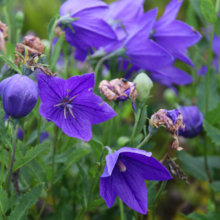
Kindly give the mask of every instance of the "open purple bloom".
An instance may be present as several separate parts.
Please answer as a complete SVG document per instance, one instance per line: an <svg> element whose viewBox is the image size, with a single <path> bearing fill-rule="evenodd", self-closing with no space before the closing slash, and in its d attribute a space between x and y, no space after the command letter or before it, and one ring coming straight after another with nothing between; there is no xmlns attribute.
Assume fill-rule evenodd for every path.
<svg viewBox="0 0 220 220"><path fill-rule="evenodd" d="M67 80L57 77L48 76L44 74L38 74L37 76L38 84L40 92L40 96L42 103L39 110L39 113L48 120L53 121L56 125L62 129L64 133L72 137L78 138L87 141L91 140L92 134L92 124L98 124L110 119L116 115L115 111L110 107L107 103L103 102L101 98L93 93L93 88L95 83L94 76L94 72L89 74L85 74L81 76L76 76L72 77Z"/></svg>
<svg viewBox="0 0 220 220"><path fill-rule="evenodd" d="M195 44L201 39L201 35L192 27L181 21L177 20L175 20L179 10L183 2L183 0L171 0L169 4L166 7L165 11L163 15L159 20L155 22L154 28L154 32L153 37L156 42L167 50L176 58L194 67L194 65L192 61L186 56L187 48Z"/></svg>
<svg viewBox="0 0 220 220"><path fill-rule="evenodd" d="M184 137L187 138L192 138L198 135L201 131L203 127L203 115L199 110L197 106L181 106L180 110L183 116L183 121L185 125L185 130L184 132L182 128L179 129L179 135Z"/></svg>
<svg viewBox="0 0 220 220"><path fill-rule="evenodd" d="M105 168L100 180L100 193L101 197L105 200L109 208L112 206L117 196L127 205L131 208L141 213L146 214L147 212L147 190L146 185L144 180L158 181L162 181L172 179L172 177L165 167L158 161L152 157L152 152L147 152L143 150L130 148L128 147L124 147L119 150L113 153L106 156L106 163Z"/></svg>
<svg viewBox="0 0 220 220"><path fill-rule="evenodd" d="M4 111L5 111L8 116L11 116L15 118L19 118L24 117L30 113L36 104L38 99L38 88L35 82L33 81L28 77L23 75L17 74L16 74L11 77L7 78L0 83L0 93L2 98Z"/></svg>
<svg viewBox="0 0 220 220"><path fill-rule="evenodd" d="M96 0L69 0L62 4L60 11L60 15L62 16L60 19L60 24L64 26L65 36L68 43L77 48L77 52L76 56L82 60L84 59L88 53L88 51L92 52L94 48L98 49L99 47L104 46L111 43L117 39L116 34L108 23L101 18L107 13L108 9L108 5L102 1Z"/></svg>

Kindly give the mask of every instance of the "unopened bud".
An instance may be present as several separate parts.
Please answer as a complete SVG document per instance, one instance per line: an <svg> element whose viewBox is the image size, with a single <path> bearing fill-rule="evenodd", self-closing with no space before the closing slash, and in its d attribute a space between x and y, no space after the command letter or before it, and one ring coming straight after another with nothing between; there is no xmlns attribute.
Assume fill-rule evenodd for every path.
<svg viewBox="0 0 220 220"><path fill-rule="evenodd" d="M125 136L121 136L117 141L117 145L120 147L126 146L126 145L130 140L130 138Z"/></svg>
<svg viewBox="0 0 220 220"><path fill-rule="evenodd" d="M18 11L15 16L16 27L19 29L21 29L23 25L24 19L24 13L22 11Z"/></svg>
<svg viewBox="0 0 220 220"><path fill-rule="evenodd" d="M176 99L176 96L173 90L169 89L167 89L165 90L163 95L166 101L171 104L175 103Z"/></svg>
<svg viewBox="0 0 220 220"><path fill-rule="evenodd" d="M144 101L145 100L149 97L150 91L153 86L153 84L152 80L148 77L146 73L141 73L137 75L133 82L136 83L136 89L138 93L137 99L140 101Z"/></svg>

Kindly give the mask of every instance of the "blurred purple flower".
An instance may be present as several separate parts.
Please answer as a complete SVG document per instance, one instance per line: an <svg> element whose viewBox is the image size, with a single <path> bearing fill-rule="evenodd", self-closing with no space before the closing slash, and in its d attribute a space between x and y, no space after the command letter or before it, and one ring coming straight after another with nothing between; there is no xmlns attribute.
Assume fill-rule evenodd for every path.
<svg viewBox="0 0 220 220"><path fill-rule="evenodd" d="M19 125L17 128L17 139L21 140L22 141L23 141L24 135L23 131Z"/></svg>
<svg viewBox="0 0 220 220"><path fill-rule="evenodd" d="M183 116L183 121L185 125L185 130L184 132L182 128L179 129L179 135L184 137L187 138L192 138L198 135L201 131L203 127L203 115L199 110L197 106L181 106L180 110Z"/></svg>
<svg viewBox="0 0 220 220"><path fill-rule="evenodd" d="M91 140L92 134L92 124L98 124L110 119L116 115L115 111L110 107L107 103L103 102L101 98L93 93L93 88L95 83L94 78L94 72L89 74L85 74L81 76L76 76L72 77L67 80L62 79L58 77L53 77L42 74L37 75L38 84L40 92L40 96L42 103L39 110L40 115L44 117L49 120L53 121L56 125L62 129L64 133L72 137L78 138L87 141Z"/></svg>
<svg viewBox="0 0 220 220"><path fill-rule="evenodd" d="M155 22L154 28L153 39L160 45L170 52L174 57L175 58L180 60L194 67L194 64L186 54L187 52L187 48L197 43L201 38L201 36L199 32L198 32L192 27L181 21L175 19L181 6L183 2L183 0L171 0L169 4L166 7L165 11L163 15L159 20Z"/></svg>
<svg viewBox="0 0 220 220"><path fill-rule="evenodd" d="M61 5L60 12L61 17L60 20L60 25L64 25L65 36L68 43L75 47L77 52L75 55L79 60L83 61L86 57L89 50L91 54L94 48L98 49L99 47L108 45L117 39L117 37L115 33L111 27L107 22L102 19L107 12L108 14L108 5L102 1L96 0L69 0Z"/></svg>
<svg viewBox="0 0 220 220"><path fill-rule="evenodd" d="M49 138L49 132L43 131L45 132L41 132L40 135L40 143L41 143L47 139Z"/></svg>
<svg viewBox="0 0 220 220"><path fill-rule="evenodd" d="M8 116L11 116L15 118L19 118L24 117L30 113L36 104L38 99L38 88L35 82L33 81L28 77L23 75L17 74L16 74L11 77L7 78L0 83L0 93L2 98L4 111L5 111Z"/></svg>
<svg viewBox="0 0 220 220"><path fill-rule="evenodd" d="M100 180L100 194L107 204L109 208L112 206L117 196L127 205L131 208L143 214L147 214L147 190L146 185L144 180L159 181L163 181L167 180L172 179L172 177L165 167L158 161L152 157L152 152L147 152L143 150L130 148L128 147L124 147L119 150L113 153L106 156L106 163L105 168Z"/></svg>

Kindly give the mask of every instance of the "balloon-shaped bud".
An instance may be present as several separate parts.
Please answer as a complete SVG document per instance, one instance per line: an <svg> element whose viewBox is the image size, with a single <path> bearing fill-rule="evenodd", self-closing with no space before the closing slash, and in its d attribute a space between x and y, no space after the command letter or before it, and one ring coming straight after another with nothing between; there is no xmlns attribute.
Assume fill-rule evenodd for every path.
<svg viewBox="0 0 220 220"><path fill-rule="evenodd" d="M19 118L24 117L30 113L36 104L38 99L38 88L36 84L36 83L26 76L18 74L16 74L4 80L0 83L0 93L2 98L3 106L4 110L8 116L11 116L15 118Z"/></svg>
<svg viewBox="0 0 220 220"><path fill-rule="evenodd" d="M145 100L149 97L150 91L153 86L153 82L152 81L148 76L146 73L141 73L137 75L133 82L136 84L136 89L138 93L137 99L140 101L144 101Z"/></svg>
<svg viewBox="0 0 220 220"><path fill-rule="evenodd" d="M23 27L24 17L24 13L22 11L18 11L15 16L15 20L16 26L19 30L20 29Z"/></svg>
<svg viewBox="0 0 220 220"><path fill-rule="evenodd" d="M176 101L176 96L173 90L169 89L167 89L165 90L163 95L166 101L170 104L174 104Z"/></svg>

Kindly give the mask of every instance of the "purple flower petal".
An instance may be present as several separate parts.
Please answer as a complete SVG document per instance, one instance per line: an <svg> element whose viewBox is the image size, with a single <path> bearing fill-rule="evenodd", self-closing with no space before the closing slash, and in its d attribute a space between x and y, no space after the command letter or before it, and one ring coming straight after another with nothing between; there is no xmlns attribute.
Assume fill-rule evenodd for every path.
<svg viewBox="0 0 220 220"><path fill-rule="evenodd" d="M187 51L188 50L179 50L175 49L175 50L169 52L174 56L174 58L181 60L183 62L184 62L189 65L193 67L194 69L195 67L195 66L191 59L186 55Z"/></svg>
<svg viewBox="0 0 220 220"><path fill-rule="evenodd" d="M213 40L212 49L217 56L219 55L220 51L220 36L218 36L215 34L213 38Z"/></svg>

